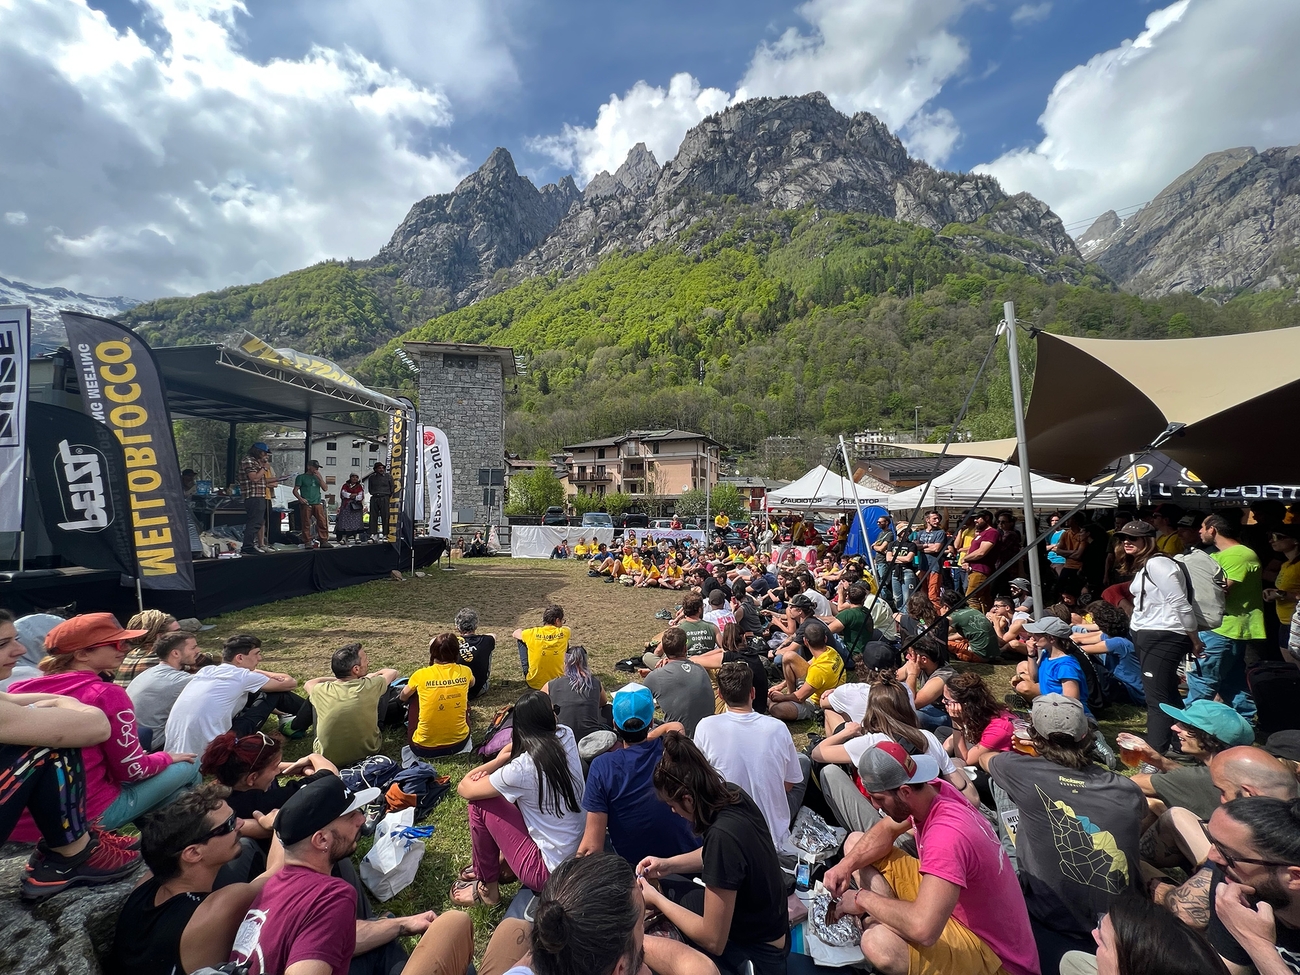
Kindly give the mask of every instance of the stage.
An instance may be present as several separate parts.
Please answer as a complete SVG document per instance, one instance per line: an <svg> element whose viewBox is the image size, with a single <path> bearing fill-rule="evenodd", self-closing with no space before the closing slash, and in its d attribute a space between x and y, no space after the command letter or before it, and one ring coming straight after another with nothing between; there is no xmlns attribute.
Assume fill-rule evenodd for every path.
<svg viewBox="0 0 1300 975"><path fill-rule="evenodd" d="M194 562L196 592L144 591L145 607L163 609L178 618L196 617L202 619L282 599L339 589L389 576L393 570L410 571L411 551L403 545L401 556L393 544L381 543L317 550L292 550L235 559L209 559ZM123 622L137 611L134 587L123 586L118 572L74 567L21 573L0 573L0 606L19 615L76 602L76 612L112 612ZM415 542L415 567L432 565L449 547L446 539L422 537Z"/></svg>

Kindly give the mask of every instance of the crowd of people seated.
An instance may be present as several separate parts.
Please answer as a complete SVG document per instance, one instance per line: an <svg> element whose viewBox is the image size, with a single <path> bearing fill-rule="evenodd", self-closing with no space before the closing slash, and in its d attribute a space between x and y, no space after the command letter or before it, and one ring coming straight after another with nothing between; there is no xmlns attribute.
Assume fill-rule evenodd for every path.
<svg viewBox="0 0 1300 975"><path fill-rule="evenodd" d="M264 668L259 638L232 635L210 659L200 654L198 632L163 614L142 614L123 627L108 613L51 621L0 614L0 680L34 665L0 695L0 838L35 844L20 886L29 901L146 872L122 908L108 972L189 972L233 962L250 973L466 972L476 945L470 916L458 910L376 918L351 860L360 835L374 820L378 790L344 784L380 750L394 711L406 731L403 766L444 759L485 744L469 704L492 680L522 683L501 742L455 784L468 809L469 857L447 895L454 908L503 904L509 882L532 904L499 923L476 970L494 973L700 973L786 973L806 903L790 896L805 857L797 822L815 812L848 836L815 870L831 899L824 924L851 917L864 961L879 973L996 973L1300 972L1300 729L1271 711L1277 685L1300 687L1296 530L1265 510L1189 516L1165 506L1116 515L1109 530L1071 517L1045 543L1046 606L1030 599L1019 540L1036 533L990 512L975 512L957 557L937 511L861 561L827 549L811 562L742 545L668 545L629 538L622 553L591 558L594 575L661 587L668 567L681 571L680 603L642 653L617 665L630 683L608 692L559 605L514 632L520 668L491 669L495 641L468 607L428 644L428 663L404 679L353 642L333 652L329 674L304 682ZM1096 722L1145 714L1145 729L1108 741ZM1001 699L986 680L988 663L1015 665L1011 689ZM284 740L312 735L311 753L285 761ZM1092 578L1094 543L1107 551L1100 577Z"/></svg>

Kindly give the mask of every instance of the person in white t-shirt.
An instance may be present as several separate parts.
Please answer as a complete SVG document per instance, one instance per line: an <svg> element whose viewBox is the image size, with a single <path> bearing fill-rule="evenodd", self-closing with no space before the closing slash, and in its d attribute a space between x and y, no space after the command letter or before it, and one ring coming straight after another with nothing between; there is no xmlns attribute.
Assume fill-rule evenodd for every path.
<svg viewBox="0 0 1300 975"><path fill-rule="evenodd" d="M141 742L148 752L162 748L166 723L177 697L194 676L183 668L194 666L199 651L194 635L184 631L162 633L156 640L153 649L160 662L138 673L125 689L134 706Z"/></svg>
<svg viewBox="0 0 1300 975"><path fill-rule="evenodd" d="M297 715L310 707L305 700L290 693L298 684L290 675L257 669L261 659L260 640L247 634L228 638L223 649L223 664L201 668L186 685L176 699L166 725L166 748L167 752L188 751L202 755L208 744L220 734L233 729L239 737L259 730L274 709Z"/></svg>
<svg viewBox="0 0 1300 975"><path fill-rule="evenodd" d="M727 708L724 713L703 718L697 725L694 741L723 779L740 787L750 796L763 814L779 856L798 855L790 840L790 826L802 802L811 769L811 761L796 750L788 728L779 720L753 711L754 690L752 668L742 661L722 664L717 676L718 692Z"/></svg>
<svg viewBox="0 0 1300 975"><path fill-rule="evenodd" d="M823 712L826 737L834 736L847 721L860 724L864 721L872 685L883 680L892 680L896 671L897 653L887 644L877 641L866 643L862 651L861 666L867 676L855 682L847 682L822 694L820 701ZM905 687L914 709L915 703L911 687Z"/></svg>
<svg viewBox="0 0 1300 975"><path fill-rule="evenodd" d="M558 725L550 696L540 691L528 691L515 704L511 742L492 760L467 774L457 786L458 794L468 802L472 865L462 870L450 893L453 905L499 904L500 862L503 858L518 879L532 891L541 891L553 869L579 849L587 818L581 807L585 784L577 743L570 727Z"/></svg>
<svg viewBox="0 0 1300 975"><path fill-rule="evenodd" d="M813 750L812 761L828 765L821 770L820 785L829 806L841 825L853 831L866 831L880 819L880 813L860 789L856 781L840 766L849 764L855 771L862 755L875 745L890 741L896 742L911 754L927 754L937 762L942 777L961 792L975 806L979 805L979 796L973 782L955 763L932 733L920 729L905 687L896 680L873 684L863 724L849 722L842 730L819 743Z"/></svg>
<svg viewBox="0 0 1300 975"><path fill-rule="evenodd" d="M713 623L721 632L727 624L736 624L736 618L733 612L727 605L727 595L722 589L718 588L709 593L709 609L702 618L707 622Z"/></svg>

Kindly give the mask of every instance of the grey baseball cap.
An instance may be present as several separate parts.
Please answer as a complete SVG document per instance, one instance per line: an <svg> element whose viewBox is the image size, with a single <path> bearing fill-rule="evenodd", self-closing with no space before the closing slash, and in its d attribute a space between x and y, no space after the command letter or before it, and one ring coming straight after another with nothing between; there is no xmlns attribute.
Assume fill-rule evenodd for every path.
<svg viewBox="0 0 1300 975"><path fill-rule="evenodd" d="M1070 625L1059 618L1054 616L1047 616L1041 619L1031 622L1025 623L1023 627L1024 631L1033 634L1043 634L1063 639L1069 639L1072 632Z"/></svg>
<svg viewBox="0 0 1300 975"><path fill-rule="evenodd" d="M1089 733L1088 721L1081 701L1058 693L1052 693L1041 696L1034 700L1031 709L1031 723L1035 731L1044 738L1048 737L1052 734L1063 734L1075 741L1082 741Z"/></svg>

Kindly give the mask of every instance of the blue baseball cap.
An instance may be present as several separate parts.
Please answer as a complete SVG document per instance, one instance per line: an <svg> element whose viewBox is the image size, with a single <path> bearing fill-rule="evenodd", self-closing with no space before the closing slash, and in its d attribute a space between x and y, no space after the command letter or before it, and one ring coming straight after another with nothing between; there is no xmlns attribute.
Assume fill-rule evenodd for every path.
<svg viewBox="0 0 1300 975"><path fill-rule="evenodd" d="M1247 745L1254 743L1255 733L1251 723L1229 705L1202 698L1189 704L1182 710L1163 703L1159 706L1163 711L1180 723L1201 730L1230 746Z"/></svg>
<svg viewBox="0 0 1300 975"><path fill-rule="evenodd" d="M251 448L264 452L269 452L269 446L264 442L260 441L253 444Z"/></svg>
<svg viewBox="0 0 1300 975"><path fill-rule="evenodd" d="M629 684L615 693L612 709L614 725L621 730L631 732L639 732L649 728L653 720L655 704L653 696L649 688L639 684Z"/></svg>

